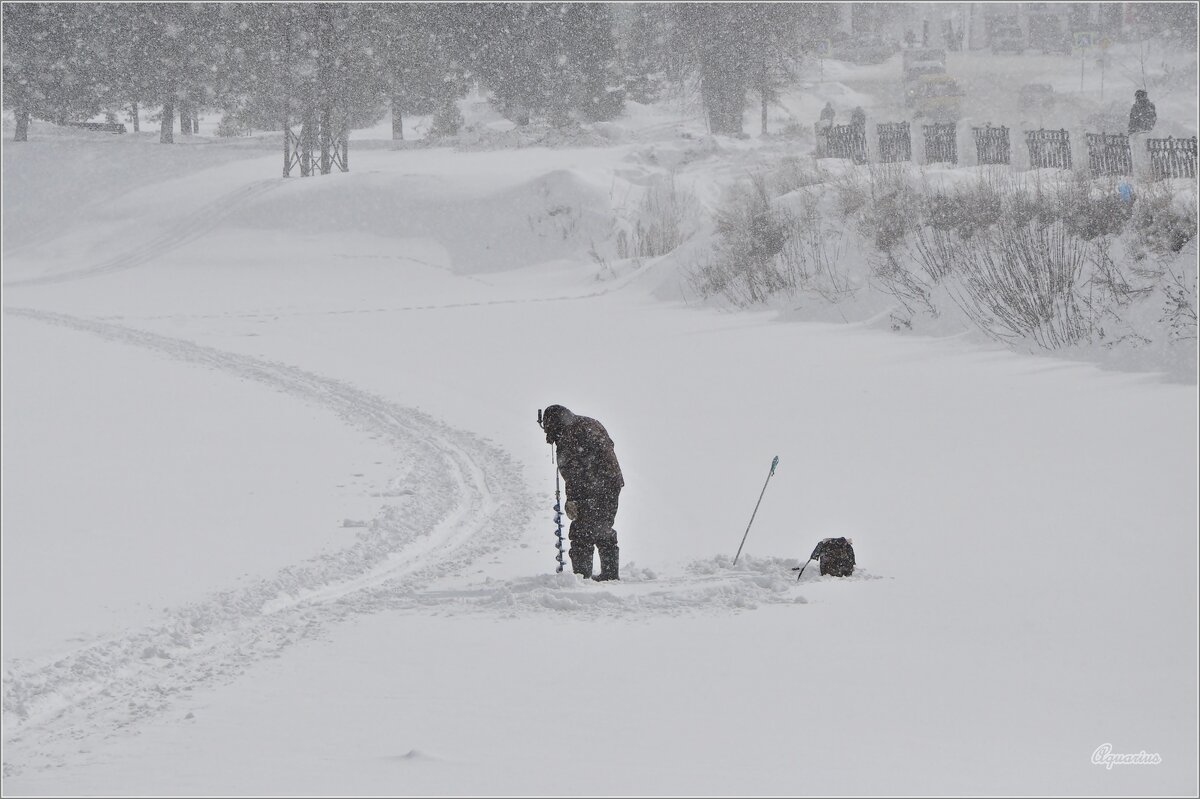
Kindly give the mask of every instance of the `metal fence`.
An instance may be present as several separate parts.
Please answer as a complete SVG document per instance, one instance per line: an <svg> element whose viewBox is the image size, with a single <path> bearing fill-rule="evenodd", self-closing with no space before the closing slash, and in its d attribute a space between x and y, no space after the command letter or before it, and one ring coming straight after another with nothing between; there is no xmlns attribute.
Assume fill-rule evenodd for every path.
<svg viewBox="0 0 1200 799"><path fill-rule="evenodd" d="M944 162L958 164L957 149L957 140L956 123L937 123L929 125L924 125L925 163L937 163Z"/></svg>
<svg viewBox="0 0 1200 799"><path fill-rule="evenodd" d="M830 127L826 136L826 152L828 157L849 159L858 164L865 164L867 160L867 147L865 127L856 125L838 125Z"/></svg>
<svg viewBox="0 0 1200 799"><path fill-rule="evenodd" d="M1124 134L1085 133L1088 147L1090 173L1092 177L1107 176L1132 176L1132 156L1128 136Z"/></svg>
<svg viewBox="0 0 1200 799"><path fill-rule="evenodd" d="M877 131L879 159L881 163L911 162L911 140L909 123L906 121L897 123L881 123L876 125Z"/></svg>
<svg viewBox="0 0 1200 799"><path fill-rule="evenodd" d="M1146 144L1152 179L1197 178L1197 136L1186 139L1147 139ZM1124 134L1086 133L1089 172L1093 176L1133 176L1133 161L1129 136ZM1030 168L1073 169L1070 133L1065 129L1053 130L1025 130ZM858 164L867 164L868 154L865 126L847 125L824 127L817 125L817 157L843 158ZM879 164L912 161L912 147L909 121L876 124ZM923 124L925 163L958 163L956 123ZM972 128L979 164L1011 164L1011 150L1008 126L993 127L989 125ZM345 131L334 142L333 165L347 169ZM292 158L298 161L305 148L294 134L286 138L292 146Z"/></svg>
<svg viewBox="0 0 1200 799"><path fill-rule="evenodd" d="M1195 178L1197 174L1197 137L1177 140L1169 136L1165 139L1147 139L1147 147L1153 180L1158 180L1166 178Z"/></svg>
<svg viewBox="0 0 1200 799"><path fill-rule="evenodd" d="M1031 169L1051 168L1064 169L1072 169L1072 160L1069 133L1065 129L1055 130L1040 129L1025 132Z"/></svg>
<svg viewBox="0 0 1200 799"><path fill-rule="evenodd" d="M986 126L972 128L977 151L977 163L981 165L996 164L1009 165L1011 160L1010 155L1009 129L1005 126L994 127Z"/></svg>

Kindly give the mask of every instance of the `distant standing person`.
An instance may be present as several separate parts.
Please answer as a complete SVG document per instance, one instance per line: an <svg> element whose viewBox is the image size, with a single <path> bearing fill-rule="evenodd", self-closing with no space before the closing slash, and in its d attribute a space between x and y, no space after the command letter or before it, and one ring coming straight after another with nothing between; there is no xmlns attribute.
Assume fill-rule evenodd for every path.
<svg viewBox="0 0 1200 799"><path fill-rule="evenodd" d="M613 526L618 508L619 495L624 483L613 442L604 426L596 419L577 415L561 405L550 405L543 413L541 419L547 442L555 445L558 467L565 481L566 500L564 509L571 522L568 535L570 540L569 554L573 572L598 581L619 580L619 550L616 531ZM602 573L592 577L593 553L599 551Z"/></svg>
<svg viewBox="0 0 1200 799"><path fill-rule="evenodd" d="M823 128L828 128L833 126L836 113L831 101L828 101L820 114L820 123Z"/></svg>
<svg viewBox="0 0 1200 799"><path fill-rule="evenodd" d="M1156 110L1154 104L1148 100L1148 92L1144 89L1138 89L1135 93L1135 100L1131 108L1129 120L1129 133L1147 132L1153 129L1156 123Z"/></svg>
<svg viewBox="0 0 1200 799"><path fill-rule="evenodd" d="M851 117L851 125L861 129L865 129L866 123L866 118L864 110L859 106L853 110Z"/></svg>

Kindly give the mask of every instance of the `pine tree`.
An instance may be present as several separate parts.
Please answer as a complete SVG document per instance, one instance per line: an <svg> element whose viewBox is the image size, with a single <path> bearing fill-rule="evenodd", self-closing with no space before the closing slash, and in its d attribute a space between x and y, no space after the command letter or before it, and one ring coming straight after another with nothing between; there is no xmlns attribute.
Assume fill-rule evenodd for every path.
<svg viewBox="0 0 1200 799"><path fill-rule="evenodd" d="M628 23L624 30L621 58L625 87L630 97L640 103L649 103L658 99L661 87L669 71L669 41L672 17L669 6L658 4L638 4L633 6Z"/></svg>
<svg viewBox="0 0 1200 799"><path fill-rule="evenodd" d="M758 4L724 3L679 4L672 7L683 47L700 78L702 99L712 133L741 136L747 92L756 87L764 103L769 102L781 81L780 72L787 74L786 65L800 57L813 40L812 29L828 25L833 18L830 4L814 3Z"/></svg>
<svg viewBox="0 0 1200 799"><path fill-rule="evenodd" d="M675 6L678 23L685 33L700 76L701 96L712 134L742 135L742 116L756 58L757 44L751 22L754 6L738 4L709 4Z"/></svg>
<svg viewBox="0 0 1200 799"><path fill-rule="evenodd" d="M3 72L4 106L14 112L16 123L14 141L27 141L29 119L36 118L61 124L90 117L98 113L104 105L107 91L103 41L93 34L96 9L83 4L52 3L6 4L2 8L3 34Z"/></svg>
<svg viewBox="0 0 1200 799"><path fill-rule="evenodd" d="M567 4L563 10L562 31L566 63L562 66L569 70L572 86L573 105L585 119L594 121L612 119L622 111L624 100L624 92L619 73L611 5L592 3Z"/></svg>
<svg viewBox="0 0 1200 799"><path fill-rule="evenodd" d="M446 114L449 106L465 92L465 86L462 71L454 56L452 34L456 20L453 4L411 3L407 4L367 4L351 7L354 17L351 38L352 46L365 57L356 71L355 86L372 88L360 93L359 102L366 102L369 91L375 91L391 107L393 118L393 139L403 139L403 114L429 115L438 112Z"/></svg>

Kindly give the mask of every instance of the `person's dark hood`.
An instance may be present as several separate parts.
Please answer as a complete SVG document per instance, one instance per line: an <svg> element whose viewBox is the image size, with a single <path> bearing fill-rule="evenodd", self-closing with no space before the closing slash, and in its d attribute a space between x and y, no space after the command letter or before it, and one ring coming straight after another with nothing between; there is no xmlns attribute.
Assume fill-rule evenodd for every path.
<svg viewBox="0 0 1200 799"><path fill-rule="evenodd" d="M563 429L573 423L577 418L575 414L563 406L555 404L548 407L543 411L542 426L548 442L552 443L556 440Z"/></svg>

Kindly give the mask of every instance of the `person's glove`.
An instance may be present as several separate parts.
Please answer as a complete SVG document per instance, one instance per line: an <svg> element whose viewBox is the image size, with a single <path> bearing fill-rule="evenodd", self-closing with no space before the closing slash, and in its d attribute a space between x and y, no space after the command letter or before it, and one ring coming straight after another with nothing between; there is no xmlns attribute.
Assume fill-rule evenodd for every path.
<svg viewBox="0 0 1200 799"><path fill-rule="evenodd" d="M577 506L575 500L568 500L565 504L565 512L570 521L574 521L577 516Z"/></svg>

